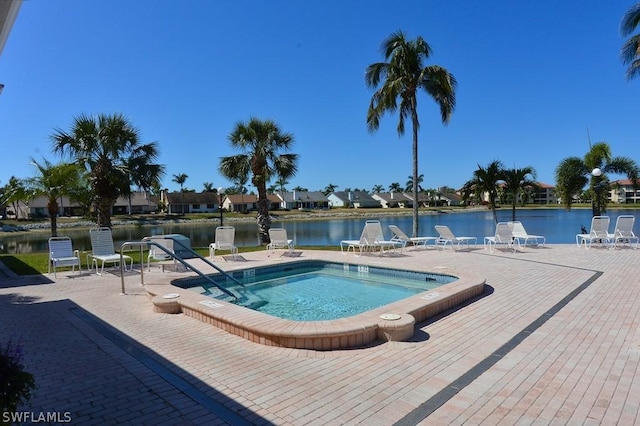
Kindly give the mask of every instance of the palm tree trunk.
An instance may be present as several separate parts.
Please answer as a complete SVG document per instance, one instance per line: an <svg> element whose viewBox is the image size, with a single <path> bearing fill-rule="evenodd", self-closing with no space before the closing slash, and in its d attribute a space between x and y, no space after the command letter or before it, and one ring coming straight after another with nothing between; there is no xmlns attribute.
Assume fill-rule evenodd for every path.
<svg viewBox="0 0 640 426"><path fill-rule="evenodd" d="M117 199L101 198L98 203L97 207L98 227L107 227L111 228L111 210L115 204L116 200Z"/></svg>
<svg viewBox="0 0 640 426"><path fill-rule="evenodd" d="M57 201L54 199L50 200L47 206L49 215L50 216L51 234L52 237L57 237L57 216L59 212L59 207Z"/></svg>
<svg viewBox="0 0 640 426"><path fill-rule="evenodd" d="M413 164L412 170L413 184L413 197L414 201L413 208L413 227L412 229L413 237L419 237L419 226L418 222L419 218L418 181L418 130L419 124L415 104L412 110L412 116L413 138L412 146Z"/></svg>
<svg viewBox="0 0 640 426"><path fill-rule="evenodd" d="M268 232L271 226L271 220L269 214L267 193L266 188L266 184L260 184L256 185L258 190L257 213L257 220L259 235L260 240L262 244L267 244L270 242Z"/></svg>

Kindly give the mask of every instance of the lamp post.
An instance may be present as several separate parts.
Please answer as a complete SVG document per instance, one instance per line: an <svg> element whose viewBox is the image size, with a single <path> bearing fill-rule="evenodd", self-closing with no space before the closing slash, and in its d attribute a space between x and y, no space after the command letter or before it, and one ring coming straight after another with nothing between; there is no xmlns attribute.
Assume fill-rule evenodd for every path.
<svg viewBox="0 0 640 426"><path fill-rule="evenodd" d="M223 226L223 209L222 205L223 201L223 197L225 189L223 187L219 187L217 190L219 198L219 202L220 220L220 226Z"/></svg>
<svg viewBox="0 0 640 426"><path fill-rule="evenodd" d="M601 184L600 179L602 172L600 168L596 167L592 171L591 173L593 177L594 182L593 189L595 192L595 200L592 200L592 216L600 216L601 212L600 205L600 196Z"/></svg>

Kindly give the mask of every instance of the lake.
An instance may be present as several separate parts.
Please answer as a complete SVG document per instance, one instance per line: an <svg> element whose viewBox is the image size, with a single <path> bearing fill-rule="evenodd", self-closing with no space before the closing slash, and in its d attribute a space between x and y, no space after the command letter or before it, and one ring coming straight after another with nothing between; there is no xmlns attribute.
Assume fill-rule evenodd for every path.
<svg viewBox="0 0 640 426"><path fill-rule="evenodd" d="M562 209L523 209L516 212L516 219L522 222L529 234L544 235L548 244L575 243L575 235L579 233L581 225L588 229L590 226L592 213L591 209L573 209L569 211ZM336 246L344 239L358 239L366 220L377 219L374 217L273 222L272 227L284 227L297 246L313 245L318 246ZM475 236L481 245L485 236L493 235L495 228L491 212L487 210L458 213L421 215L419 224L421 236L436 236L434 225L448 225L457 236ZM206 247L213 242L217 221L192 224L170 224L120 227L112 229L117 251L123 241L138 241L146 236L165 234L182 234L189 238L192 247ZM47 241L49 233L41 231L28 231L8 233L0 237L0 254L8 254L38 252L48 252ZM236 228L236 245L240 247L255 246L259 245L256 222L225 222ZM90 250L89 234L87 229L59 228L59 236L68 236L72 238L74 247L82 251ZM381 216L379 219L388 238L392 236L388 228L389 223L397 225L410 236L412 231L412 218L409 211L407 216ZM611 218L611 233L618 215L629 214L635 215L638 210L624 209L609 209L607 213ZM498 221L511 221L511 209L498 209Z"/></svg>

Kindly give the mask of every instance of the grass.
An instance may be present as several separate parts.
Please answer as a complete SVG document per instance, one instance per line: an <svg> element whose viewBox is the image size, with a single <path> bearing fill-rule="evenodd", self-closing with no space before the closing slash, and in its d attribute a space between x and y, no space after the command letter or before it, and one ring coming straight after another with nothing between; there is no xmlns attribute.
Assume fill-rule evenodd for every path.
<svg viewBox="0 0 640 426"><path fill-rule="evenodd" d="M12 271L18 275L27 275L46 274L48 271L48 253L30 253L28 254L10 254L0 255L0 262L2 262ZM296 247L297 250L340 250L336 247L314 246L306 246L302 247ZM124 252L133 259L134 264L141 264L140 250L134 250ZM261 246L255 246L253 247L242 247L238 249L238 253L245 253L266 250ZM194 251L203 257L208 258L209 254L208 248L194 248ZM86 269L86 258L81 254L82 269ZM71 267L59 267L57 271L71 270ZM143 252L143 262L146 262L146 258L147 252Z"/></svg>

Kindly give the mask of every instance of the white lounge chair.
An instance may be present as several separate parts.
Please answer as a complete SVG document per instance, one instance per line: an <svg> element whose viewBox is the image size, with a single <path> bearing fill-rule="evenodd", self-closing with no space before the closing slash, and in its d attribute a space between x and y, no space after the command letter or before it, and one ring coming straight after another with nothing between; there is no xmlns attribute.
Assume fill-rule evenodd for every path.
<svg viewBox="0 0 640 426"><path fill-rule="evenodd" d="M514 237L523 242L522 246L526 246L529 241L536 245L540 245L544 246L546 240L545 236L528 234L522 223L519 221L510 221L508 223L512 231Z"/></svg>
<svg viewBox="0 0 640 426"><path fill-rule="evenodd" d="M614 248L619 246L620 244L623 246L628 243L631 248L638 248L639 238L633 231L633 228L635 220L635 216L631 215L621 215L617 217L615 227L613 234L609 234L610 240Z"/></svg>
<svg viewBox="0 0 640 426"><path fill-rule="evenodd" d="M368 234L367 223L370 221L367 221L364 227L359 240L342 240L340 243L341 251L344 255L353 249L354 255L356 252L356 248L358 248L360 257L363 253L363 252L369 250L370 246L369 242L367 240ZM346 248L346 253L345 252L345 246Z"/></svg>
<svg viewBox="0 0 640 426"><path fill-rule="evenodd" d="M269 233L270 242L267 246L268 257L269 256L274 253L275 250L281 248L286 248L290 254L294 249L294 243L292 239L288 239L287 233L286 229L282 228L271 228L268 233Z"/></svg>
<svg viewBox="0 0 640 426"><path fill-rule="evenodd" d="M429 241L433 241L435 248L435 243L438 237L408 237L398 226L394 225L389 225L389 229L391 230L394 235L391 240L394 241L394 240L399 241L403 244L403 249L408 243L412 243L415 248L421 246L426 249Z"/></svg>
<svg viewBox="0 0 640 426"><path fill-rule="evenodd" d="M436 225L435 228L439 235L438 239L436 241L436 246L440 247L444 250L449 243L455 250L460 249L462 245L466 245L469 250L471 241L473 241L475 246L477 243L477 238L475 237L465 236L461 237L455 236L448 226L442 225Z"/></svg>
<svg viewBox="0 0 640 426"><path fill-rule="evenodd" d="M174 266L178 264L171 254L174 253L174 240L170 238L160 235L143 238L143 241L150 241L163 247L167 250L166 251L157 246L153 244L149 245L149 252L147 258L147 269L150 270L150 266L151 260L158 261L165 261L169 260L173 258ZM162 269L164 272L164 262L162 265Z"/></svg>
<svg viewBox="0 0 640 426"><path fill-rule="evenodd" d="M611 242L611 238L608 232L610 221L609 216L594 216L592 219L590 231L586 234L576 234L576 243L578 247L585 246L585 248L590 248L593 242L609 246Z"/></svg>
<svg viewBox="0 0 640 426"><path fill-rule="evenodd" d="M54 277L57 277L57 268L64 266L72 266L72 272L76 271L74 266L78 266L78 272L81 273L81 265L79 251L72 248L72 240L68 237L52 237L48 239L49 253L49 266L48 273L50 273L53 267Z"/></svg>
<svg viewBox="0 0 640 426"><path fill-rule="evenodd" d="M353 248L354 254L357 247L361 256L366 251L374 252L378 250L382 256L386 251L400 249L404 246L403 242L396 240L385 240L383 230L380 221L376 220L368 220L366 222L359 240L342 240L340 244L342 253L346 252L344 249L345 245L347 249L347 253Z"/></svg>
<svg viewBox="0 0 640 426"><path fill-rule="evenodd" d="M232 226L218 226L215 231L215 242L209 245L209 249L210 259L213 260L215 255L216 250L229 250L234 257L234 259L237 254L238 249L235 245L235 228Z"/></svg>
<svg viewBox="0 0 640 426"><path fill-rule="evenodd" d="M513 249L513 252L516 252L516 244L520 245L519 244L519 240L513 235L511 226L506 222L498 222L496 226L495 234L492 236L488 236L484 238L484 247L493 253L493 248L498 245L502 245L508 248Z"/></svg>
<svg viewBox="0 0 640 426"><path fill-rule="evenodd" d="M94 264L96 271L100 276L104 271L104 263L120 265L121 255L115 252L111 229L107 227L101 227L99 228L94 228L89 230L92 248L92 252L87 255L87 261L88 269L93 269ZM126 269L126 262L130 261L130 269L132 269L133 260L130 256L122 255L125 271ZM98 265L99 261L101 264L100 272L98 272ZM91 265L89 264L89 260L91 260Z"/></svg>

